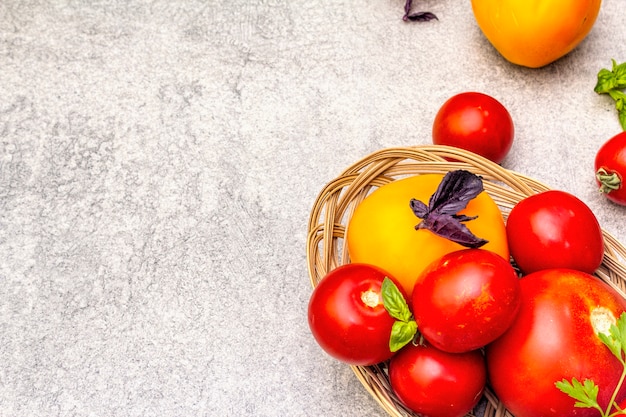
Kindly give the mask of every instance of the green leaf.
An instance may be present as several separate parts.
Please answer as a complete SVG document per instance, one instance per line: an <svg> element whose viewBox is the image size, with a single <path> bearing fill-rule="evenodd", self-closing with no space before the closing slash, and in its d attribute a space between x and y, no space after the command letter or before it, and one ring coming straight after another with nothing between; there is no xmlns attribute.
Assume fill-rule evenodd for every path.
<svg viewBox="0 0 626 417"><path fill-rule="evenodd" d="M612 72L607 69L601 69L597 76L597 83L595 87L594 86L594 91L599 94L607 93L616 87L616 83L615 76Z"/></svg>
<svg viewBox="0 0 626 417"><path fill-rule="evenodd" d="M614 356L618 358L622 364L626 364L624 356L626 352L626 312L623 312L615 324L611 325L608 334L598 333L598 336L603 343L607 346Z"/></svg>
<svg viewBox="0 0 626 417"><path fill-rule="evenodd" d="M401 321L396 321L393 325L390 339L389 343L389 347L392 352L396 352L411 341L414 337L417 332L417 323L413 320L407 322Z"/></svg>
<svg viewBox="0 0 626 417"><path fill-rule="evenodd" d="M599 71L597 75L597 83L593 90L599 94L608 94L614 100L619 119L620 124L623 130L626 131L626 95L621 90L626 89L626 62L622 63L618 65L614 59L612 59L612 69L610 70L604 68Z"/></svg>
<svg viewBox="0 0 626 417"><path fill-rule="evenodd" d="M393 281L386 276L382 284L381 291L384 307L392 317L403 322L408 322L412 320L412 314L404 297Z"/></svg>
<svg viewBox="0 0 626 417"><path fill-rule="evenodd" d="M603 343L607 346L614 356L621 359L621 349L622 349L620 341L615 339L612 335L608 335L603 333L598 333L597 335ZM615 327L614 325L610 328L612 329Z"/></svg>
<svg viewBox="0 0 626 417"><path fill-rule="evenodd" d="M575 407L582 408L594 408L599 409L602 413L602 411L597 401L597 397L599 388L592 380L587 379L586 378L582 384L577 378L572 378L571 382L564 379L555 383L557 388L572 398L576 400Z"/></svg>
<svg viewBox="0 0 626 417"><path fill-rule="evenodd" d="M618 115L620 123L621 126L624 131L626 131L626 108L624 108L620 111L619 111Z"/></svg>

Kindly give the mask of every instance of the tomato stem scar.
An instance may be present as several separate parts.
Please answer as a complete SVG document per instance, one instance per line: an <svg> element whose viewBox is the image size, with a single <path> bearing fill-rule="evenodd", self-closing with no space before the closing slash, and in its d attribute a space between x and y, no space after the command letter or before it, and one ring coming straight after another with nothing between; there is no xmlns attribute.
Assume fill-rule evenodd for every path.
<svg viewBox="0 0 626 417"><path fill-rule="evenodd" d="M377 292L370 289L371 290L364 291L361 295L361 301L367 306L373 308L379 305L381 302L379 295Z"/></svg>
<svg viewBox="0 0 626 417"><path fill-rule="evenodd" d="M609 330L611 326L616 324L617 320L613 313L608 308L604 307L596 307L591 310L590 315L590 321L595 333L597 334L602 333L606 335L610 335Z"/></svg>

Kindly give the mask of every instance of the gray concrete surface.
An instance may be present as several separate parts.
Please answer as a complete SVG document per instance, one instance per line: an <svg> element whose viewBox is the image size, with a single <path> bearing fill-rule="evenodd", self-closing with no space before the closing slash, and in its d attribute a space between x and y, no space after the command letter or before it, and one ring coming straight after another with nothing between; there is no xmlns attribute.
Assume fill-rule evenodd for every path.
<svg viewBox="0 0 626 417"><path fill-rule="evenodd" d="M403 23L403 1L310 0L208 1L2 1L0 9L0 416L249 416L382 417L384 413L359 384L349 368L327 357L315 344L306 325L306 306L311 291L305 263L306 227L311 206L322 187L351 163L380 148L430 143L430 127L438 107L453 94L474 89L496 97L510 110L516 126L516 141L504 166L579 196L594 210L604 228L626 243L626 209L606 202L595 190L592 165L596 149L620 130L612 101L593 92L597 71L614 59L626 61L626 16L623 0L605 0L594 30L572 54L545 68L533 70L510 65L495 52L476 26L469 1L416 1L416 7L436 12L440 20L422 24Z"/></svg>

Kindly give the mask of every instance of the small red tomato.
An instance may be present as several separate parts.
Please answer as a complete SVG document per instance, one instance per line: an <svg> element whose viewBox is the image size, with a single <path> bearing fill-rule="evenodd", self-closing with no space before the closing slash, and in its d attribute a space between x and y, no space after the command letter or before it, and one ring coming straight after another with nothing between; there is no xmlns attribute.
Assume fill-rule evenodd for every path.
<svg viewBox="0 0 626 417"><path fill-rule="evenodd" d="M448 254L429 265L416 281L412 298L413 314L419 330L423 337L435 347L447 352L465 352L483 347L504 333L513 321L519 306L520 285L516 272L509 262L495 253L480 249L465 249Z"/></svg>
<svg viewBox="0 0 626 417"><path fill-rule="evenodd" d="M626 175L626 131L618 134L607 141L599 150L596 155L595 162L596 179L602 193L604 193L609 200L621 205L626 205L626 186L623 181Z"/></svg>
<svg viewBox="0 0 626 417"><path fill-rule="evenodd" d="M391 332L395 319L390 316L383 304L381 289L384 278L388 277L398 286L397 282L383 270L370 265L354 263L341 266L329 272L314 289L309 302L308 311L308 321L311 332L318 343L327 353L335 358L351 365L373 365L387 360L394 354L389 347Z"/></svg>
<svg viewBox="0 0 626 417"><path fill-rule="evenodd" d="M507 237L512 257L523 273L528 274L542 269L567 268L592 273L599 267L603 259L604 245L602 231L597 219L589 207L577 197L563 191L551 190L527 197L514 206L508 217L506 225Z"/></svg>
<svg viewBox="0 0 626 417"><path fill-rule="evenodd" d="M597 332L607 333L608 329L626 309L626 301L611 287L594 276L578 271L563 269L553 269L536 272L521 278L521 306L514 323L502 336L486 347L487 366L491 385L500 400L512 414L518 417L586 417L599 416L598 410L575 407L575 400L559 390L554 384L558 381L576 379L582 383L587 378L599 386L598 401L604 411L620 378L623 367L621 363L601 341ZM620 404L626 397L626 385L623 385L615 400Z"/></svg>
<svg viewBox="0 0 626 417"><path fill-rule="evenodd" d="M421 345L409 344L401 349L391 360L389 364L389 377L391 388L402 403L415 412L430 417L460 417L464 416L475 407L484 391L487 373L484 357L479 350L462 353L449 353L441 351L427 344Z"/></svg>
<svg viewBox="0 0 626 417"><path fill-rule="evenodd" d="M432 134L434 144L452 146L473 152L499 164L505 157L512 146L514 135L514 124L509 112L499 101L488 95L476 92L464 92L456 95L447 100L439 110L434 120Z"/></svg>

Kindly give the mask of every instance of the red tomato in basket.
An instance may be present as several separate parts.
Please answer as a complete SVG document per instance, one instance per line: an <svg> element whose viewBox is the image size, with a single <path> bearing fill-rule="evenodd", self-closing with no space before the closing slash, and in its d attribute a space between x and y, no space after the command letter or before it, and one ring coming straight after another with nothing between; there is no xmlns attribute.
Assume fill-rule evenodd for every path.
<svg viewBox="0 0 626 417"><path fill-rule="evenodd" d="M575 269L592 274L601 264L604 252L604 242L601 228L595 215L587 205L576 197L563 191L551 190L527 197L514 206L508 217L506 225L507 238L511 255L523 273L528 274L542 269L561 268Z"/></svg>
<svg viewBox="0 0 626 417"><path fill-rule="evenodd" d="M476 406L484 391L487 374L484 357L479 350L462 353L446 353L427 344L420 345L408 344L399 351L391 360L389 364L389 379L392 390L403 404L415 412L430 417L463 417Z"/></svg>
<svg viewBox="0 0 626 417"><path fill-rule="evenodd" d="M486 94L475 92L464 92L456 95L447 100L439 110L434 120L432 134L434 144L452 146L473 152L499 164L508 153L513 144L514 134L514 124L509 112L498 100Z"/></svg>
<svg viewBox="0 0 626 417"><path fill-rule="evenodd" d="M341 266L329 272L314 289L308 305L308 321L311 332L318 343L329 355L348 364L365 366L372 365L388 360L393 354L389 347L391 332L395 319L389 315L383 304L381 289L384 278L389 277L400 290L399 284L388 273L372 265L353 263Z"/></svg>
<svg viewBox="0 0 626 417"><path fill-rule="evenodd" d="M595 161L596 179L601 191L610 200L618 204L626 205L626 186L623 181L626 176L626 131L618 134L607 141L599 150L596 155Z"/></svg>
<svg viewBox="0 0 626 417"><path fill-rule="evenodd" d="M513 321L518 310L520 301L520 284L516 272L509 262L495 253L480 249L465 249L445 255L437 261L431 263L416 281L412 297L413 314L419 330L423 337L435 347L448 352L463 352L480 348L491 342L504 333Z"/></svg>
<svg viewBox="0 0 626 417"><path fill-rule="evenodd" d="M533 273L521 279L521 306L515 321L505 334L486 347L486 357L490 383L497 396L510 412L517 417L590 417L599 415L598 410L575 407L575 400L559 390L555 385L557 381L577 379L582 382L586 379L592 380L599 386L598 403L605 410L624 367L601 341L595 331L605 331L626 309L626 301L613 289L598 278L583 272L565 269L551 269ZM618 403L626 399L626 385L623 385L616 399Z"/></svg>

